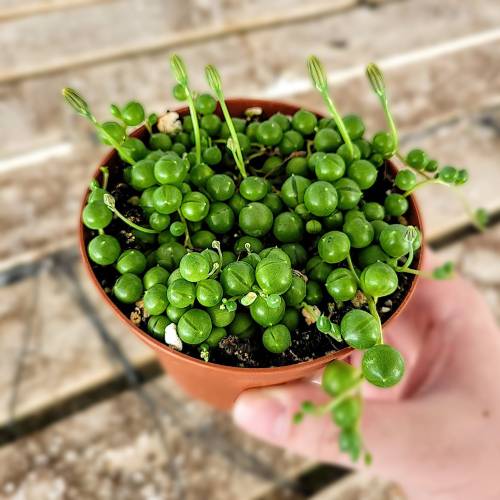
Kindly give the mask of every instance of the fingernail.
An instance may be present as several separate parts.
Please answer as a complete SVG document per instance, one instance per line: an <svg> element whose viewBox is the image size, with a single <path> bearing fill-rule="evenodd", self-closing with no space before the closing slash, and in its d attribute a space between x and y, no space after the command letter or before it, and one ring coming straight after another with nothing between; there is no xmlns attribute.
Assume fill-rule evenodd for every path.
<svg viewBox="0 0 500 500"><path fill-rule="evenodd" d="M278 390L261 389L248 391L239 396L233 409L233 416L235 423L250 433L257 436L275 441L280 441L287 433L291 420L288 415L286 402L283 399L283 394Z"/></svg>

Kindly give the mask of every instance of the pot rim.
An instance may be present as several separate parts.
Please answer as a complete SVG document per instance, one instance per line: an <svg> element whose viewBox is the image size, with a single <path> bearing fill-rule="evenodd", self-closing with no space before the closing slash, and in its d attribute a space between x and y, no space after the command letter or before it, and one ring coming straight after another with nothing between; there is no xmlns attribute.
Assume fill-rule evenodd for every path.
<svg viewBox="0 0 500 500"><path fill-rule="evenodd" d="M162 353L198 367L202 366L206 369L213 369L228 373L243 372L250 374L270 374L274 372L285 373L299 369L308 368L320 368L333 359L343 358L354 352L354 348L348 347L332 352L321 357L284 366L275 366L256 368L239 367L219 364L195 358L176 350L157 340L133 323L118 307L103 289L93 271L86 249L84 226L81 220L82 212L85 206L89 193L88 187L83 196L79 212L78 231L79 247L85 270L100 295L124 324L128 326L137 337L153 349ZM295 104L285 101L249 98L230 98L225 100L229 108L233 105L243 105L248 108L253 107L260 107L265 108L266 105L272 105L278 108L287 109L286 114L302 108ZM420 277L415 275L409 290L396 310L381 325L385 327L404 310L414 292ZM422 242L425 242L423 225L419 207L415 196L411 194L408 201L422 236ZM100 175L100 167L109 163L118 153L113 148L104 157L92 175L92 179L97 179ZM423 243L416 259L416 268L420 270L423 260L425 247ZM142 135L145 131L144 125L131 132L130 137L136 137ZM182 116L188 112L189 108L185 106L174 110ZM321 118L326 115L313 109L307 108ZM392 169L396 169L393 160L386 160Z"/></svg>

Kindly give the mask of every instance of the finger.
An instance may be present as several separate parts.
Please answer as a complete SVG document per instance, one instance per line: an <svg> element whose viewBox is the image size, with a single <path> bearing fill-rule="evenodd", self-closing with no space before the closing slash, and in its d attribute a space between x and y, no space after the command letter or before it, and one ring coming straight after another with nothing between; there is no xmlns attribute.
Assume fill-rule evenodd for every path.
<svg viewBox="0 0 500 500"><path fill-rule="evenodd" d="M300 408L301 403L307 400L319 404L325 402L327 398L320 386L306 381L288 384L274 388L249 390L240 395L233 408L233 416L235 423L249 433L259 438L275 445L285 447L302 455L312 458L321 458L319 454L323 441L331 442L336 440L337 431L330 419L307 417L299 424L293 424L293 416Z"/></svg>
<svg viewBox="0 0 500 500"><path fill-rule="evenodd" d="M345 466L353 466L349 457L339 452L338 443L338 429L332 421L330 414L323 417L306 416L300 424L294 424L292 420L302 401L309 400L320 403L325 401L325 396L320 387L306 382L299 382L271 389L258 389L246 391L238 398L233 411L233 417L237 425L258 438L278 446L284 447L300 455ZM392 460L398 461L399 450L404 454L408 450L398 449L402 446L400 436L406 440L410 438L414 430L413 403L397 403L365 402L362 432L370 451L377 455L377 459L386 462L383 467L393 467Z"/></svg>

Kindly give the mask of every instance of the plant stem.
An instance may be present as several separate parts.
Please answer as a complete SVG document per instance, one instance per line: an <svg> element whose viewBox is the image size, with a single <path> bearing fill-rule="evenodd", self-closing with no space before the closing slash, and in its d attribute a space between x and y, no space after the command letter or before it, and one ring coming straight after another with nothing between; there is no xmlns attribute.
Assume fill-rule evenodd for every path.
<svg viewBox="0 0 500 500"><path fill-rule="evenodd" d="M215 274L220 271L220 267L218 263L214 263L211 271L209 272L208 277L208 278L214 275Z"/></svg>
<svg viewBox="0 0 500 500"><path fill-rule="evenodd" d="M196 162L201 163L201 142L199 125L197 113L195 107L192 93L189 87L189 82L186 67L182 59L177 54L173 54L170 60L171 67L175 78L178 84L182 86L185 92L192 122L195 141Z"/></svg>
<svg viewBox="0 0 500 500"><path fill-rule="evenodd" d="M179 217L182 223L184 223L185 229L185 237L184 246L186 246L191 249L193 249L194 248L191 241L187 223L180 210L181 209L177 210Z"/></svg>
<svg viewBox="0 0 500 500"><path fill-rule="evenodd" d="M332 117L334 120L345 143L346 144L351 158L352 158L354 154L353 145L349 135L343 121L336 108L330 96L327 91L322 92L322 96Z"/></svg>
<svg viewBox="0 0 500 500"><path fill-rule="evenodd" d="M83 98L76 90L67 87L62 90L62 94L65 100L76 112L90 121L96 129L100 132L101 136L104 136L108 141L118 152L122 159L132 165L135 164L135 161L126 149L122 148L120 144L109 134L105 130L92 113L87 103Z"/></svg>
<svg viewBox="0 0 500 500"><path fill-rule="evenodd" d="M394 267L395 271L414 275L418 275L428 279L433 279L433 277L431 273L410 268L406 268L403 266L401 267Z"/></svg>
<svg viewBox="0 0 500 500"><path fill-rule="evenodd" d="M350 253L349 253L346 258L350 271L352 272L356 279L359 285L360 281L359 277L355 270Z"/></svg>
<svg viewBox="0 0 500 500"><path fill-rule="evenodd" d="M205 69L206 78L210 86L216 95L220 105L231 136L231 143L228 139L227 145L232 152L237 166L243 178L247 177L245 166L245 163L235 128L230 114L225 101L222 89L222 84L219 73L215 67L211 65L207 65Z"/></svg>
<svg viewBox="0 0 500 500"><path fill-rule="evenodd" d="M402 269L408 269L411 264L413 260L414 256L413 242L411 242L409 251L408 256L406 261L401 268Z"/></svg>
<svg viewBox="0 0 500 500"><path fill-rule="evenodd" d="M187 86L185 88L187 99L188 106L190 111L191 119L192 117L193 130L195 141L195 146L196 162L201 164L201 142L200 131L197 113L195 107L193 98L190 90Z"/></svg>
<svg viewBox="0 0 500 500"><path fill-rule="evenodd" d="M314 142L315 141L309 140L307 140L306 143L306 148L307 156L310 156L311 154L311 149Z"/></svg>
<svg viewBox="0 0 500 500"><path fill-rule="evenodd" d="M263 148L262 149L248 156L247 155L246 161L247 165L252 159L265 155L266 154L266 150L267 149Z"/></svg>
<svg viewBox="0 0 500 500"><path fill-rule="evenodd" d="M315 406L314 410L310 412L312 414L316 416L321 416L336 409L339 405L354 394L364 381L364 376L360 375L359 379L355 381L355 383L335 398L324 404Z"/></svg>
<svg viewBox="0 0 500 500"><path fill-rule="evenodd" d="M404 192L402 196L406 197L410 196L413 192L422 187L427 185L434 184L442 184L447 185L447 184L440 180L436 178L430 178L432 179L427 179L418 183L412 188Z"/></svg>
<svg viewBox="0 0 500 500"><path fill-rule="evenodd" d="M393 154L395 154L398 150L399 141L398 132L392 115L390 111L386 88L383 74L379 67L375 63L370 63L366 69L366 74L371 85L375 93L378 97L380 101L389 126L394 143L394 147Z"/></svg>
<svg viewBox="0 0 500 500"><path fill-rule="evenodd" d="M146 228L142 227L131 221L122 214L115 208L113 211L118 218L119 218L128 225L133 228L139 231L152 234L156 234L159 232L150 228Z"/></svg>
<svg viewBox="0 0 500 500"><path fill-rule="evenodd" d="M157 234L159 231L149 228L145 228L138 225L124 216L116 207L115 200L113 196L108 193L105 193L103 199L104 202L108 209L112 211L116 216L128 225L133 228L139 231L146 233L153 234Z"/></svg>
<svg viewBox="0 0 500 500"><path fill-rule="evenodd" d="M307 62L309 72L312 80L315 86L322 96L327 108L335 122L344 141L348 148L351 158L353 157L354 153L352 142L343 121L336 108L334 103L329 94L328 89L328 85L325 71L319 59L315 56L310 56Z"/></svg>
<svg viewBox="0 0 500 500"><path fill-rule="evenodd" d="M469 202L462 192L459 187L455 186L451 186L454 190L457 196L461 202L465 211L470 218L473 224L478 230L482 232L485 228L480 224L479 224L477 220L476 215Z"/></svg>
<svg viewBox="0 0 500 500"><path fill-rule="evenodd" d="M102 173L103 177L102 186L101 186L105 191L107 188L109 177L109 171L108 167L104 166L101 166L100 170Z"/></svg>
<svg viewBox="0 0 500 500"><path fill-rule="evenodd" d="M402 154L400 151L396 151L395 155L405 166L409 168L417 174L418 174L426 179L433 179L433 177L421 170L416 169L410 165L407 164L406 159Z"/></svg>
<svg viewBox="0 0 500 500"><path fill-rule="evenodd" d="M366 296L370 313L377 321L379 327L380 335L379 341L376 343L381 344L385 343L384 342L383 336L383 332L381 320L376 306L377 300L378 299L368 295L364 295Z"/></svg>
<svg viewBox="0 0 500 500"><path fill-rule="evenodd" d="M484 227L478 223L475 213L469 202L462 192L459 187L445 182L437 178L432 178L420 172L422 171L414 170L427 178L425 180L418 183L411 189L405 192L404 192L402 196L407 197L413 193L416 190L424 186L432 184L440 184L453 189L457 197L461 203L465 211L471 220L472 224L480 231L484 231Z"/></svg>
<svg viewBox="0 0 500 500"><path fill-rule="evenodd" d="M294 153L292 153L282 160L282 162L274 167L274 168L264 175L264 179L266 179L277 171L291 159L291 158L299 156L298 155Z"/></svg>
<svg viewBox="0 0 500 500"><path fill-rule="evenodd" d="M391 129L391 134L395 143L395 150L397 150L399 146L399 141L398 132L392 115L389 109L388 99L385 99L382 103L383 108L386 119L389 125L390 131Z"/></svg>
<svg viewBox="0 0 500 500"><path fill-rule="evenodd" d="M216 240L215 239L212 243L212 248L216 250L218 254L219 258L219 263L220 269L222 269L223 259L223 258L220 241Z"/></svg>

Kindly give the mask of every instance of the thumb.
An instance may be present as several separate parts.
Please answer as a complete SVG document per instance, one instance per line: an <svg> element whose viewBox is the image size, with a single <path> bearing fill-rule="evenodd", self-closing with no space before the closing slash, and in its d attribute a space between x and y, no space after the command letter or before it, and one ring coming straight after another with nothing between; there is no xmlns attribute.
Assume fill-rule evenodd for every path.
<svg viewBox="0 0 500 500"><path fill-rule="evenodd" d="M292 419L303 401L308 400L318 403L324 403L327 397L319 386L310 382L302 381L267 389L255 389L243 392L236 401L233 411L235 423L249 433L260 439L310 458L352 467L350 458L338 451L338 429L328 414L322 417L307 416L300 424L294 424ZM377 457L389 462L396 461L408 450L406 439L414 435L413 402L409 401L399 402L387 402L369 401L364 404L362 432L367 447ZM392 468L387 462L385 466Z"/></svg>

